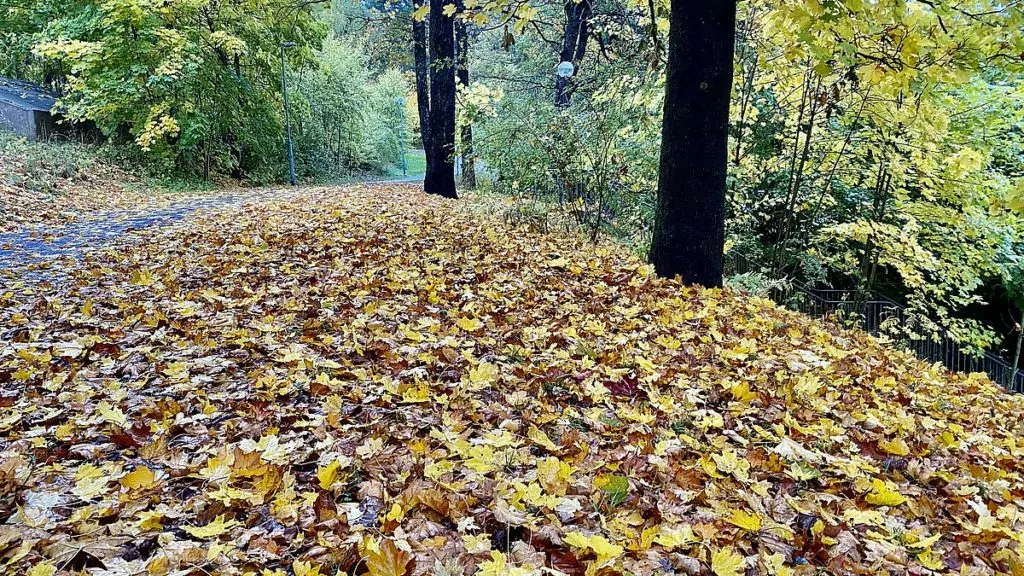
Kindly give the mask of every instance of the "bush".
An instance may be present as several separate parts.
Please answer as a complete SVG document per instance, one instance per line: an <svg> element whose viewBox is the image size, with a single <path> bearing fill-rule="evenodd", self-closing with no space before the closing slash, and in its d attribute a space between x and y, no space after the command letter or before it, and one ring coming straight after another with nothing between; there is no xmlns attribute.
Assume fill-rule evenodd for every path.
<svg viewBox="0 0 1024 576"><path fill-rule="evenodd" d="M407 92L405 80L398 71L389 70L372 81L364 46L337 39L327 40L319 57L321 65L315 70L291 74L291 84L294 88L293 117L297 170L303 179L327 180L364 172L382 172L400 160L400 129L397 99Z"/></svg>

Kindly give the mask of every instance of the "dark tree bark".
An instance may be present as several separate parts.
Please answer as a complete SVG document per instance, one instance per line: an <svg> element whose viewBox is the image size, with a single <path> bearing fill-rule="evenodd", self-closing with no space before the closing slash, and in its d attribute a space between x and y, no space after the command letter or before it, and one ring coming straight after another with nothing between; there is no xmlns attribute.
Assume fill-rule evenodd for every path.
<svg viewBox="0 0 1024 576"><path fill-rule="evenodd" d="M568 0L564 6L566 21L559 63L568 61L577 66L585 54L586 46L589 36L589 19L591 12L591 0L581 0L577 2L573 0ZM570 102L570 95L568 89L570 77L555 76L555 104L561 106L567 106Z"/></svg>
<svg viewBox="0 0 1024 576"><path fill-rule="evenodd" d="M428 163L424 186L427 193L457 199L454 174L455 118L456 105L454 19L452 15L444 15L445 0L432 0L429 18L430 86L430 117L429 127L432 153Z"/></svg>
<svg viewBox="0 0 1024 576"><path fill-rule="evenodd" d="M431 153L429 116L430 114L429 64L428 49L427 26L426 21L413 19L413 35L414 63L418 112L421 138L428 164L429 166ZM413 0L413 9L416 10L425 4L426 0Z"/></svg>
<svg viewBox="0 0 1024 576"><path fill-rule="evenodd" d="M455 32L458 57L457 77L460 84L468 88L470 82L469 69L469 36L465 20L458 18L455 23ZM471 124L467 124L461 128L462 152L462 180L463 184L472 188L476 186L474 153L473 148L473 130ZM464 8L464 0L456 0L457 14L462 14Z"/></svg>
<svg viewBox="0 0 1024 576"><path fill-rule="evenodd" d="M672 277L678 275L686 282L711 287L722 286L728 117L733 70L736 0L671 0L670 28L662 143L659 174L658 200L649 259L660 276Z"/></svg>

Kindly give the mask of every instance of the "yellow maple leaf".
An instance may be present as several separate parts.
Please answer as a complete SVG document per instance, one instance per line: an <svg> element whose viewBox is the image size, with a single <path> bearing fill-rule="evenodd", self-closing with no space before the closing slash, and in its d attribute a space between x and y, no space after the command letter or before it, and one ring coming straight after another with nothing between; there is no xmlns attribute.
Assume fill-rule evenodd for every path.
<svg viewBox="0 0 1024 576"><path fill-rule="evenodd" d="M742 382L742 383L735 385L730 388L730 392L735 399L742 404L748 404L758 397L758 395L751 391L750 386L748 382Z"/></svg>
<svg viewBox="0 0 1024 576"><path fill-rule="evenodd" d="M28 569L25 576L53 576L58 568L46 560L35 565Z"/></svg>
<svg viewBox="0 0 1024 576"><path fill-rule="evenodd" d="M901 456L905 456L910 453L910 449L906 442L902 439L894 439L892 440L880 440L878 443L879 448L890 454Z"/></svg>
<svg viewBox="0 0 1024 576"><path fill-rule="evenodd" d="M793 569L785 565L785 556L780 553L777 553L762 557L764 566L767 570L767 573L776 576L789 576L794 573Z"/></svg>
<svg viewBox="0 0 1024 576"><path fill-rule="evenodd" d="M132 273L130 281L133 285L140 286L148 286L153 285L155 281L150 271L146 269L139 269Z"/></svg>
<svg viewBox="0 0 1024 576"><path fill-rule="evenodd" d="M535 443L548 450L553 452L558 450L558 446L554 444L546 434L546 433L535 426L531 424L526 436Z"/></svg>
<svg viewBox="0 0 1024 576"><path fill-rule="evenodd" d="M712 571L715 576L741 576L744 572L744 558L740 555L736 553L732 547L726 547L715 551L712 555L711 564Z"/></svg>
<svg viewBox="0 0 1024 576"><path fill-rule="evenodd" d="M242 524L235 520L226 520L223 514L216 517L213 521L203 526L187 526L183 528L185 532L197 538L204 539L209 539L217 537L223 534L232 528Z"/></svg>
<svg viewBox="0 0 1024 576"><path fill-rule="evenodd" d="M138 514L139 522L139 527L145 530L161 530L163 526L163 521L167 515L161 511L143 511Z"/></svg>
<svg viewBox="0 0 1024 576"><path fill-rule="evenodd" d="M336 458L326 466L320 466L317 470L317 477L321 488L325 490L329 490L333 484L339 480L341 474L340 471L340 463Z"/></svg>
<svg viewBox="0 0 1024 576"><path fill-rule="evenodd" d="M84 464L78 468L75 475L76 483L73 493L80 498L84 500L89 500L103 494L110 479L101 468L91 464Z"/></svg>
<svg viewBox="0 0 1024 576"><path fill-rule="evenodd" d="M119 482L123 486L131 490L140 490L149 488L156 484L156 475L152 470L145 466L138 466L131 472L122 477Z"/></svg>
<svg viewBox="0 0 1024 576"><path fill-rule="evenodd" d="M672 549L699 541L699 539L694 533L691 526L688 524L677 525L661 524L658 529L658 533L654 539L655 542L667 548Z"/></svg>
<svg viewBox="0 0 1024 576"><path fill-rule="evenodd" d="M461 538L462 538L463 545L469 554L476 554L491 551L491 539L486 533L477 535L463 534Z"/></svg>
<svg viewBox="0 0 1024 576"><path fill-rule="evenodd" d="M412 16L415 21L420 22L424 20L429 12L430 7L428 3L424 3L412 13Z"/></svg>
<svg viewBox="0 0 1024 576"><path fill-rule="evenodd" d="M96 410L104 420L117 426L123 428L127 425L127 419L125 415L121 410L104 401L98 404Z"/></svg>
<svg viewBox="0 0 1024 576"><path fill-rule="evenodd" d="M749 477L748 472L751 464L746 459L739 456L734 449L725 449L720 453L712 454L711 458L714 462L716 470L723 474L730 474L740 480L747 480Z"/></svg>
<svg viewBox="0 0 1024 576"><path fill-rule="evenodd" d="M597 561L600 565L610 560L617 558L623 554L624 550L621 546L613 543L600 534L595 534L587 536L580 532L576 531L567 534L563 539L564 542L576 548L583 549L588 549L594 552L597 557Z"/></svg>
<svg viewBox="0 0 1024 576"><path fill-rule="evenodd" d="M468 332L473 332L483 327L484 323L474 318L468 318L462 317L457 320L456 323L460 328Z"/></svg>
<svg viewBox="0 0 1024 576"><path fill-rule="evenodd" d="M876 478L872 483L872 491L864 498L868 503L877 506L896 506L904 503L907 499L896 490L888 486L886 482Z"/></svg>
<svg viewBox="0 0 1024 576"><path fill-rule="evenodd" d="M565 462L560 461L556 456L537 460L537 476L538 480L549 493L560 496L565 494L568 485L568 481L572 474L573 470L572 466Z"/></svg>
<svg viewBox="0 0 1024 576"><path fill-rule="evenodd" d="M295 575L296 576L321 576L320 567L319 565L315 565L311 562L307 561L301 561L297 559L292 562L292 569Z"/></svg>
<svg viewBox="0 0 1024 576"><path fill-rule="evenodd" d="M479 363L477 367L469 369L469 379L472 384L479 386L484 386L496 381L499 375L498 368L494 365L484 361Z"/></svg>
<svg viewBox="0 0 1024 576"><path fill-rule="evenodd" d="M384 439L377 437L371 437L366 439L363 443L356 448L356 454L363 459L368 459L382 452L384 448Z"/></svg>
<svg viewBox="0 0 1024 576"><path fill-rule="evenodd" d="M527 566L519 566L508 563L505 555L497 551L491 551L491 560L485 561L478 564L477 571L474 576L535 576L540 573L538 570Z"/></svg>
<svg viewBox="0 0 1024 576"><path fill-rule="evenodd" d="M993 559L999 561L1004 561L1009 565L1011 576L1024 576L1024 556L1019 552L1013 551L1007 548L1000 549L1000 551L993 555Z"/></svg>
<svg viewBox="0 0 1024 576"><path fill-rule="evenodd" d="M456 10L456 6L453 4L446 4L443 8L442 12L446 17L450 17L455 14Z"/></svg>
<svg viewBox="0 0 1024 576"><path fill-rule="evenodd" d="M761 529L762 524L762 520L761 516L755 513L749 513L743 510L738 509L733 511L727 520L730 523L750 532L755 532Z"/></svg>

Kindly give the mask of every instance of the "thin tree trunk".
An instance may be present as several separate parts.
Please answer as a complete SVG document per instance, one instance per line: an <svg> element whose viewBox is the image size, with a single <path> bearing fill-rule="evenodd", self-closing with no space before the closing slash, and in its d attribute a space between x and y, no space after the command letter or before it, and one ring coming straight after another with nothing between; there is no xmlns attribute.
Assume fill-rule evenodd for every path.
<svg viewBox="0 0 1024 576"><path fill-rule="evenodd" d="M454 27L453 15L444 15L445 0L431 0L429 32L430 72L430 99L429 128L431 148L424 185L426 193L457 199L454 172L456 74Z"/></svg>
<svg viewBox="0 0 1024 576"><path fill-rule="evenodd" d="M1019 372L1020 363L1022 351L1022 343L1024 343L1024 316L1020 321L1016 323L1016 330L1018 334L1015 353L1013 360L1013 369L1010 380L1010 389L1015 391L1016 377Z"/></svg>
<svg viewBox="0 0 1024 576"><path fill-rule="evenodd" d="M818 97L821 81L820 76L815 82L812 87L810 75L814 74L810 70L806 86L810 93L807 100L809 109L808 111L807 132L802 148L795 166L791 166L790 184L788 190L783 225L779 233L776 249L777 253L777 273L781 274L785 266L785 261L787 253L787 246L795 221L795 211L805 168L809 157L816 115L819 108ZM801 130L801 125L798 123L794 151L798 148Z"/></svg>
<svg viewBox="0 0 1024 576"><path fill-rule="evenodd" d="M427 27L427 21L413 19L413 39L414 61L417 101L421 139L428 165L430 164L430 156L432 152L430 142L430 126L429 121L430 109L429 66ZM426 0L413 0L414 11L425 4Z"/></svg>
<svg viewBox="0 0 1024 576"><path fill-rule="evenodd" d="M459 83L468 88L470 83L469 66L469 38L466 21L459 17L455 24L455 30L458 55L458 64L457 75ZM472 188L476 187L475 166L473 143L473 128L470 122L461 127L462 153L462 181L464 185ZM462 14L464 10L464 0L456 0L457 14Z"/></svg>
<svg viewBox="0 0 1024 576"><path fill-rule="evenodd" d="M735 153L733 158L734 164L738 166L742 158L742 143L744 138L746 126L746 115L751 101L754 82L758 68L758 60L756 52L753 53L753 63L747 62L748 55L752 51L749 45L752 33L755 10L750 8L742 30L742 35L739 42L741 46L739 61L741 66L743 83L740 92L740 105L739 118L737 124Z"/></svg>
<svg viewBox="0 0 1024 576"><path fill-rule="evenodd" d="M831 193L835 175L848 146L851 141L866 105L871 92L870 87L865 93L860 106L852 124L844 139L830 170L818 198L813 214L812 219L816 219L819 212L825 196Z"/></svg>
<svg viewBox="0 0 1024 576"><path fill-rule="evenodd" d="M886 170L886 164L884 160L880 164L874 194L872 209L870 215L870 221L872 229L872 234L868 239L860 264L861 277L858 282L858 291L855 302L855 308L863 313L863 307L869 297L873 288L878 262L877 246L874 237L874 223L881 223L884 218L888 199L888 189L891 177Z"/></svg>
<svg viewBox="0 0 1024 576"><path fill-rule="evenodd" d="M653 53L651 61L651 65L654 70L660 67L662 50L657 23L657 12L654 0L648 0L648 9L651 18L650 31L652 43Z"/></svg>
<svg viewBox="0 0 1024 576"><path fill-rule="evenodd" d="M736 0L672 0L662 143L659 174L658 200L649 259L660 275L670 277L678 275L686 282L712 287L722 285L724 237L728 118L733 69Z"/></svg>
<svg viewBox="0 0 1024 576"><path fill-rule="evenodd" d="M591 11L591 0L568 0L564 7L566 19L565 29L561 51L559 55L560 62L571 62L576 66L585 54L586 46L589 36L589 26L588 21ZM568 89L570 77L555 76L555 104L561 106L567 106L570 102L570 95Z"/></svg>

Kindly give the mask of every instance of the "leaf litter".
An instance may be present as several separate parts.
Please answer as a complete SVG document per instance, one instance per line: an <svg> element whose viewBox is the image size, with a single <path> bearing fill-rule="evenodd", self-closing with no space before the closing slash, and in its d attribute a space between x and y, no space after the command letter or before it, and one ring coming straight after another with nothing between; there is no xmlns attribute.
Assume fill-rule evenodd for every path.
<svg viewBox="0 0 1024 576"><path fill-rule="evenodd" d="M475 576L714 574L1024 574L1021 397L1005 393L981 375L955 375L890 349L862 333L821 323L737 292L683 288L617 248L592 248L569 236L530 234L405 185L309 190L306 201L268 202L224 210L181 225L141 233L143 241L92 254L68 271L73 281L59 288L9 282L0 295L0 572L41 576L57 574Z"/></svg>

